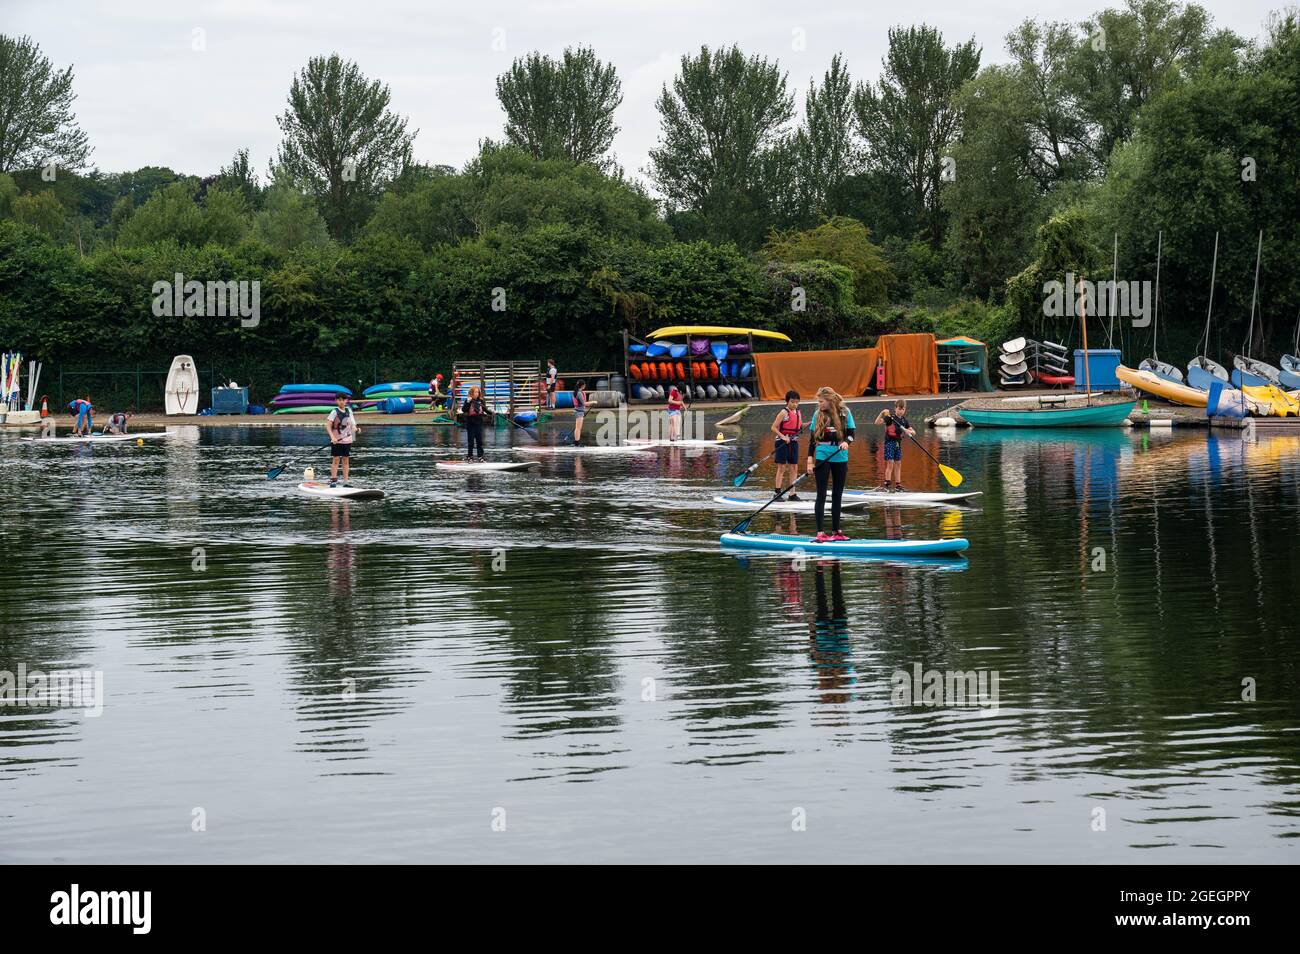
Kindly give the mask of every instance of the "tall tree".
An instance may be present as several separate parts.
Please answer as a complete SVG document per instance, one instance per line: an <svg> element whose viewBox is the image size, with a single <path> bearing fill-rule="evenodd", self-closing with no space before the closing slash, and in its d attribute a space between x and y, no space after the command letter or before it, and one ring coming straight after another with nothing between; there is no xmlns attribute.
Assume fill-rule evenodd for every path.
<svg viewBox="0 0 1300 954"><path fill-rule="evenodd" d="M1101 168L1090 120L1078 96L1080 87L1077 72L1081 46L1085 41L1071 25L1063 23L1043 23L1027 20L1005 38L1015 66L1004 77L1018 88L1023 102L1023 121L1028 137L1027 168L1042 189L1047 190L1059 182L1086 178ZM1011 95L1013 90L1003 87L1003 95Z"/></svg>
<svg viewBox="0 0 1300 954"><path fill-rule="evenodd" d="M841 54L836 54L820 84L811 85L805 97L805 124L799 135L800 176L812 213L816 216L826 216L842 211L846 184L861 168L860 150L855 141L852 82Z"/></svg>
<svg viewBox="0 0 1300 954"><path fill-rule="evenodd" d="M925 26L890 29L882 76L877 84L864 83L855 92L855 111L871 165L902 179L911 194L917 224L935 248L941 243L944 222L938 196L946 152L960 130L960 116L956 94L979 71L980 51L973 40L947 49L938 30Z"/></svg>
<svg viewBox="0 0 1300 954"><path fill-rule="evenodd" d="M77 125L71 109L74 100L72 67L58 71L28 36L14 38L0 33L0 172L42 166L52 161L59 167L76 170L84 167L91 151L85 134Z"/></svg>
<svg viewBox="0 0 1300 954"><path fill-rule="evenodd" d="M250 208L260 207L261 190L256 173L253 171L247 148L237 150L230 164L220 168L215 184L223 189L240 191Z"/></svg>
<svg viewBox="0 0 1300 954"><path fill-rule="evenodd" d="M333 236L348 241L364 223L386 184L399 175L411 156L411 145L416 133L406 133L406 120L389 111L390 91L381 82L368 80L354 63L333 54L328 57L313 57L291 83L287 109L277 120L284 137L278 151L276 174L287 176L297 188L315 197Z"/></svg>
<svg viewBox="0 0 1300 954"><path fill-rule="evenodd" d="M507 141L539 159L561 158L605 168L612 161L606 156L619 129L612 116L623 99L621 83L613 66L601 62L590 47L567 48L559 61L535 52L514 61L509 71L499 76L496 83L497 96L508 117L505 132Z"/></svg>
<svg viewBox="0 0 1300 954"><path fill-rule="evenodd" d="M695 56L684 56L671 90L665 85L656 103L662 126L660 145L650 152L650 175L666 199L670 212L691 223L692 237L735 242L744 247L753 248L762 238L770 194L791 192L791 181L779 181L792 173L790 138L785 127L793 115L793 102L779 66L757 56L746 57L738 47L713 52L706 46Z"/></svg>

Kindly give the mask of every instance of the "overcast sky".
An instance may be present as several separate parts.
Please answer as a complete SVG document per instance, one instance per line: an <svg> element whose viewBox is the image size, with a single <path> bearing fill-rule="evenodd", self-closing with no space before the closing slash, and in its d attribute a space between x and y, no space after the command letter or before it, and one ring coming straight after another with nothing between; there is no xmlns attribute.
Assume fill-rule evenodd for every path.
<svg viewBox="0 0 1300 954"><path fill-rule="evenodd" d="M625 90L614 152L628 173L640 174L659 133L654 98L675 73L682 53L737 42L745 52L779 60L800 105L810 77L822 75L835 51L843 51L854 79L877 78L889 26L924 22L939 28L950 43L973 36L984 49L983 63L1005 60L1004 36L1025 17L1074 21L1120 0L1089 2L993 0L902 3L867 0L708 2L701 0L554 0L539 2L375 0L209 0L200 3L183 0L0 0L0 33L31 35L58 67L75 66L76 115L94 147L92 163L107 172L158 164L196 175L214 173L239 147L248 147L257 171L264 172L280 138L275 118L283 110L291 77L312 56L336 51L391 88L393 108L419 130L414 147L417 160L461 167L484 137L499 138L505 120L495 97L494 80L514 58L535 49L556 56L568 45L588 44L617 68ZM1283 6L1282 0L1213 0L1205 4L1217 23L1252 37L1261 35L1269 11Z"/></svg>

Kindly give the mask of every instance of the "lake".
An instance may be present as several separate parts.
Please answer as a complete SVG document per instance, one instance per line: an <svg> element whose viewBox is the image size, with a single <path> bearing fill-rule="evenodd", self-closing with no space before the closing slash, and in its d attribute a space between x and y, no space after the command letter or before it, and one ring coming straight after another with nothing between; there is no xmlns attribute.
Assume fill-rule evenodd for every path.
<svg viewBox="0 0 1300 954"><path fill-rule="evenodd" d="M966 559L926 562L721 552L717 536L745 514L713 510L709 497L769 450L770 408L753 408L731 448L603 457L553 456L526 474L450 474L433 469L457 435L439 427L363 427L353 481L386 490L384 501L343 503L299 494L300 463L270 482L266 470L321 441L318 429L230 426L182 429L158 445L35 445L0 435L5 494L0 585L0 672L85 673L98 699L33 697L0 705L0 860L7 862L749 862L1297 862L1300 831L1300 433L1126 430L921 432L922 443L982 493L973 509L873 506L843 521L850 536L967 537ZM876 428L862 426L849 486L874 486L881 464ZM935 465L908 446L903 471L909 490L945 490ZM760 514L752 529L812 533L812 517ZM527 434L489 429L488 456L502 460ZM764 493L772 479L766 463L744 489ZM559 420L539 430L547 444L566 428Z"/></svg>

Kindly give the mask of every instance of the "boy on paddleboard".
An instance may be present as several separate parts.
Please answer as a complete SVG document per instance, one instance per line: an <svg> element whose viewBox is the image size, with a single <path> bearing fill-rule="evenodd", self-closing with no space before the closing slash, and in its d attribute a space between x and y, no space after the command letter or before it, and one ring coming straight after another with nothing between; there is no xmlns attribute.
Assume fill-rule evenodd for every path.
<svg viewBox="0 0 1300 954"><path fill-rule="evenodd" d="M887 408L881 411L874 422L878 425L885 424L884 443L885 476L884 489L891 492L903 491L901 480L902 439L904 435L916 435L906 416L906 401L896 400L892 414Z"/></svg>
<svg viewBox="0 0 1300 954"><path fill-rule="evenodd" d="M475 450L477 446L477 460L484 461L483 439L486 408L479 386L474 385L469 388L467 397L463 404L462 411L467 438L467 450L466 463L475 460Z"/></svg>
<svg viewBox="0 0 1300 954"><path fill-rule="evenodd" d="M785 396L786 404L777 415L770 429L775 435L775 455L776 470L774 495L778 495L793 483L797 475L799 456L798 439L803 427L801 414L799 408L800 396L798 392L792 389L787 391ZM796 492L791 492L786 499L796 501L800 499Z"/></svg>
<svg viewBox="0 0 1300 954"><path fill-rule="evenodd" d="M329 486L334 487L337 483L340 460L342 463L343 486L349 486L350 466L350 450L359 429L349 404L348 394L336 394L336 406L328 415L326 429L331 441L331 472Z"/></svg>
<svg viewBox="0 0 1300 954"><path fill-rule="evenodd" d="M119 411L111 415L104 428L104 433L114 435L125 435L127 432L127 425L130 414Z"/></svg>

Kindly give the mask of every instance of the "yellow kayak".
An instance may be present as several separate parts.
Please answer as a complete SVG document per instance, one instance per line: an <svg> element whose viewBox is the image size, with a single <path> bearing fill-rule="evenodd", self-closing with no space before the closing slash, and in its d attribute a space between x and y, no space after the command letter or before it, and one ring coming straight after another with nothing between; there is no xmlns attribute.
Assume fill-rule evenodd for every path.
<svg viewBox="0 0 1300 954"><path fill-rule="evenodd" d="M1174 403L1192 407L1207 407L1208 393L1192 387L1172 382L1148 371L1131 369L1121 365L1116 370L1117 377L1122 381L1140 390Z"/></svg>
<svg viewBox="0 0 1300 954"><path fill-rule="evenodd" d="M1287 392L1273 385L1248 386L1241 389L1245 395L1255 401L1258 406L1254 413L1261 415L1285 417L1290 416L1300 416L1300 392Z"/></svg>
<svg viewBox="0 0 1300 954"><path fill-rule="evenodd" d="M772 339L787 342L792 341L789 337L781 333L767 330L735 327L717 326L670 326L653 331L648 335L649 339L664 337L685 335L702 336L751 335L755 337Z"/></svg>

